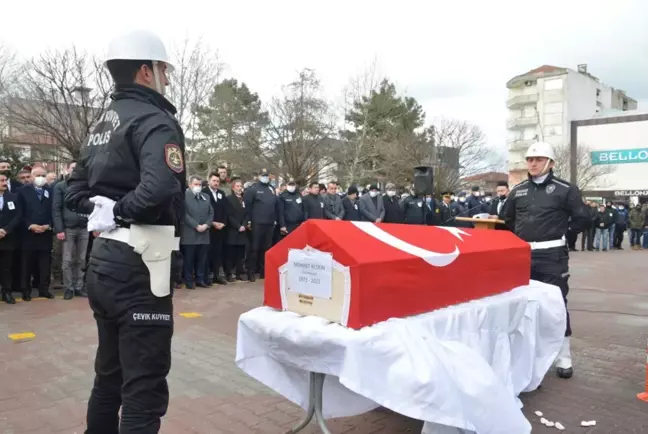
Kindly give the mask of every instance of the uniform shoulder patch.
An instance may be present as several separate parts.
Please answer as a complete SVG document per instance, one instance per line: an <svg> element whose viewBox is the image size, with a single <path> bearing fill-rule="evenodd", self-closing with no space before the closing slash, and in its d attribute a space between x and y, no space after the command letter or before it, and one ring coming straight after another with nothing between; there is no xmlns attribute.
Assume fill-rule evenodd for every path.
<svg viewBox="0 0 648 434"><path fill-rule="evenodd" d="M164 149L165 153L165 161L167 165L173 172L178 173L182 173L184 170L183 152L177 144L166 144Z"/></svg>

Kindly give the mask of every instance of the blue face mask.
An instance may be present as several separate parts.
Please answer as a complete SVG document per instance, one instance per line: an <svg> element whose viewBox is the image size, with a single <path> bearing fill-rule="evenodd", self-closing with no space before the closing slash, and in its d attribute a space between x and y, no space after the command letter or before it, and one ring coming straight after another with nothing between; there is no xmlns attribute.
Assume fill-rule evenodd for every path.
<svg viewBox="0 0 648 434"><path fill-rule="evenodd" d="M432 202L432 198L428 197L427 199L426 197L426 203L430 204Z"/></svg>

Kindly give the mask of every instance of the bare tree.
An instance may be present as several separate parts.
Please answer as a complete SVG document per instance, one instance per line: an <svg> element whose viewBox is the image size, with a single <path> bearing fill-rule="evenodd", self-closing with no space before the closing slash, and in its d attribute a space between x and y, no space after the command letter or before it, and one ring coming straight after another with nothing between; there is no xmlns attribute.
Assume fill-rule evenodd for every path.
<svg viewBox="0 0 648 434"><path fill-rule="evenodd" d="M592 164L591 155L591 150L588 146L579 144L577 147L576 161L577 171L576 178L578 187L582 190L586 190L595 187L598 189L604 188L609 186L610 182L605 179L606 175L612 174L615 170L615 166L609 165L596 165ZM570 180L571 170L570 172L571 150L570 145L561 145L554 148L556 157L554 169L554 173L559 177L563 179Z"/></svg>
<svg viewBox="0 0 648 434"><path fill-rule="evenodd" d="M110 91L109 75L99 60L73 48L61 51L49 51L38 57L21 65L18 76L4 90L0 111L10 125L7 141L14 145L27 145L38 151L47 159L69 159L78 158L81 146L91 130L101 117L108 102Z"/></svg>
<svg viewBox="0 0 648 434"><path fill-rule="evenodd" d="M176 69L170 78L169 99L174 102L178 111L176 116L184 131L187 146L186 159L191 170L201 172L210 170L205 163L199 160L199 156L209 145L199 133L197 108L207 104L209 97L218 83L224 66L219 59L218 53L202 42L202 38L195 41L185 39L183 43L173 49L172 60Z"/></svg>
<svg viewBox="0 0 648 434"><path fill-rule="evenodd" d="M464 177L495 170L502 166L501 157L495 151L486 145L486 138L482 130L477 126L465 121L453 119L439 118L434 120L431 132L437 152L437 159L436 163L437 169L435 181L440 188L450 190L460 187L460 179Z"/></svg>
<svg viewBox="0 0 648 434"><path fill-rule="evenodd" d="M300 72L297 79L284 88L284 97L273 99L269 109L269 121L264 134L264 142L250 148L249 158L250 164L263 164L284 179L294 177L299 184L303 185L312 180L318 180L321 174L334 163L332 155L339 142L335 138L335 119L329 105L321 95L321 85L313 70L306 69Z"/></svg>
<svg viewBox="0 0 648 434"><path fill-rule="evenodd" d="M376 159L380 146L377 140L368 134L369 112L369 105L363 105L359 127L348 121L349 114L355 107L355 103L370 97L371 93L376 91L384 79L377 71L377 62L375 58L368 69L361 74L351 79L343 91L343 118L345 122L344 142L334 157L337 161L337 178L348 184L376 176L376 171L372 162Z"/></svg>

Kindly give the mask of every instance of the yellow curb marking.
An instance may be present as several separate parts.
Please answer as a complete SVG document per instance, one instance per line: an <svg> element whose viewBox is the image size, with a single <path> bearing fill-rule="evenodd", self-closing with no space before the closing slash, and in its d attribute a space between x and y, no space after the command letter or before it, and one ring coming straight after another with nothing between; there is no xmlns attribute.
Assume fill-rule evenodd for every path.
<svg viewBox="0 0 648 434"><path fill-rule="evenodd" d="M180 313L180 316L187 318L197 318L203 316L199 313L195 312L187 312L183 313Z"/></svg>
<svg viewBox="0 0 648 434"><path fill-rule="evenodd" d="M35 334L31 332L25 332L23 333L18 333L10 334L8 335L9 339L13 340L13 341L29 339L35 338Z"/></svg>

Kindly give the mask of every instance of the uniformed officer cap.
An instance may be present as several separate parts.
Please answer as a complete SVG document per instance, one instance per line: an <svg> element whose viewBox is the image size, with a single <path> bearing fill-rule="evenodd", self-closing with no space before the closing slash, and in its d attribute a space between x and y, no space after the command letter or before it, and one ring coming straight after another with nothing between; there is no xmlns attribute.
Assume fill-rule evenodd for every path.
<svg viewBox="0 0 648 434"><path fill-rule="evenodd" d="M457 195L460 197L465 197L466 195L466 193L465 192L461 192Z"/></svg>
<svg viewBox="0 0 648 434"><path fill-rule="evenodd" d="M472 186L471 191L475 192L480 190L480 187L478 186Z"/></svg>
<svg viewBox="0 0 648 434"><path fill-rule="evenodd" d="M451 193L446 191L447 192L443 192L442 195L444 197L450 197Z"/></svg>
<svg viewBox="0 0 648 434"><path fill-rule="evenodd" d="M372 190L378 190L378 186L375 184L371 184L369 187L370 192Z"/></svg>
<svg viewBox="0 0 648 434"><path fill-rule="evenodd" d="M347 195L358 194L358 188L354 185L353 185L349 187L347 191Z"/></svg>
<svg viewBox="0 0 648 434"><path fill-rule="evenodd" d="M294 179L295 178L290 178L288 181L287 185L295 185L296 183Z"/></svg>
<svg viewBox="0 0 648 434"><path fill-rule="evenodd" d="M264 168L262 169L258 172L258 176L265 176L269 175L268 169Z"/></svg>

